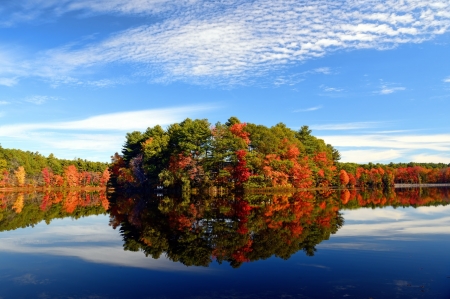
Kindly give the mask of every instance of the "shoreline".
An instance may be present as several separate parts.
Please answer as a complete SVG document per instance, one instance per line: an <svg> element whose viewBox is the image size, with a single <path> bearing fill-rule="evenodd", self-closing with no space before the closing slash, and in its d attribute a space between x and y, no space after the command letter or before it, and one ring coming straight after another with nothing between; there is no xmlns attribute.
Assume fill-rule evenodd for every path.
<svg viewBox="0 0 450 299"><path fill-rule="evenodd" d="M0 187L0 192L36 192L57 191L106 191L109 189L105 186L99 187L98 186L84 187L38 187L31 186L27 187Z"/></svg>
<svg viewBox="0 0 450 299"><path fill-rule="evenodd" d="M429 183L420 184L416 183L418 184L395 184L394 187L397 188L401 188L418 187L450 187L450 183L437 183L427 184Z"/></svg>

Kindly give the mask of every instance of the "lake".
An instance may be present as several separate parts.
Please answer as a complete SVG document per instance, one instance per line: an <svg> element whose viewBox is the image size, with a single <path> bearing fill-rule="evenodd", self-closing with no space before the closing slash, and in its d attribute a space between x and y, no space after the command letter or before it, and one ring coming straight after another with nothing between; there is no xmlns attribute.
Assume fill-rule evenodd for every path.
<svg viewBox="0 0 450 299"><path fill-rule="evenodd" d="M0 298L293 298L450 298L450 190L445 188L426 188L360 192L348 190L319 193L307 192L272 194L172 194L141 195L137 194L107 194L103 192L77 192L71 191L23 194L15 193L0 193Z"/></svg>

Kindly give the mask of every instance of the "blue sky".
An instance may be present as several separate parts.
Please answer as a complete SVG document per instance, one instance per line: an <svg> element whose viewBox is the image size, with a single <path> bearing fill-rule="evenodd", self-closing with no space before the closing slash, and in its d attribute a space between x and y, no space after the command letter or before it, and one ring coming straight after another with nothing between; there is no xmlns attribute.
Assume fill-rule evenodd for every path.
<svg viewBox="0 0 450 299"><path fill-rule="evenodd" d="M447 0L361 1L220 0L216 1L186 0L173 1L161 0L29 0L17 1L8 0L0 2L0 144L6 148L18 148L66 158L76 157L108 162L111 155L120 150L126 133L158 124L165 125L189 118L208 118L211 123L224 122L232 115L244 121L270 126L282 122L295 130L307 124L315 134L340 150L343 161L364 162L450 162L450 54L450 4Z"/></svg>

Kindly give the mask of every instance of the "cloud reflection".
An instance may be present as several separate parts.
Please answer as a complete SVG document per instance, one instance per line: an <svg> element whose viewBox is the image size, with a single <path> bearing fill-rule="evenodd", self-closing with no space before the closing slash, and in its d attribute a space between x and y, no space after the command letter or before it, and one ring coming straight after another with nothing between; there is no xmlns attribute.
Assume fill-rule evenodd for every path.
<svg viewBox="0 0 450 299"><path fill-rule="evenodd" d="M358 236L365 237L369 236L384 237L399 237L403 236L420 238L424 235L437 234L450 234L450 206L440 206L438 207L423 207L412 209L396 209L389 207L377 210L362 209L354 210L344 210L344 218L346 223L337 233L334 237L346 237L350 236L354 237Z"/></svg>
<svg viewBox="0 0 450 299"><path fill-rule="evenodd" d="M10 252L28 254L42 254L71 257L76 257L88 262L128 267L133 267L164 271L188 271L192 272L205 271L206 269L187 267L169 260L162 256L158 259L147 257L142 253L124 251L120 234L115 230L108 226L109 216L94 216L76 220L76 224L72 219L68 218L60 220L53 220L51 226L41 223L33 228L28 228L7 232L2 232L0 239L0 252Z"/></svg>

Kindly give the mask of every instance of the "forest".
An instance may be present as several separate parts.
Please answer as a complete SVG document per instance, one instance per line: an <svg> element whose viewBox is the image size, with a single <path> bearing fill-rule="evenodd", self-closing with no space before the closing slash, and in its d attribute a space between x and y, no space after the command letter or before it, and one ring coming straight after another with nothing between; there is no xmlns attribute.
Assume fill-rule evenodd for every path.
<svg viewBox="0 0 450 299"><path fill-rule="evenodd" d="M116 153L112 158L110 168L112 185L119 188L153 187L159 185L166 187L180 186L185 189L217 185L244 188L299 188L303 189L336 187L345 188L389 188L398 183L450 183L450 167L445 164L372 164L360 165L353 163L340 163L340 153L331 145L312 135L312 131L306 125L296 132L282 123L270 127L249 123L244 123L232 116L225 124L219 122L212 126L205 118L192 120L188 118L181 122L170 125L165 130L160 126L151 127L144 132L135 131L127 134L121 154Z"/></svg>
<svg viewBox="0 0 450 299"><path fill-rule="evenodd" d="M5 149L0 146L0 187L76 187L99 186L106 186L109 179L108 163L95 162L79 159L70 160L62 159L58 159L52 154L46 157L37 152L24 151L16 149Z"/></svg>

